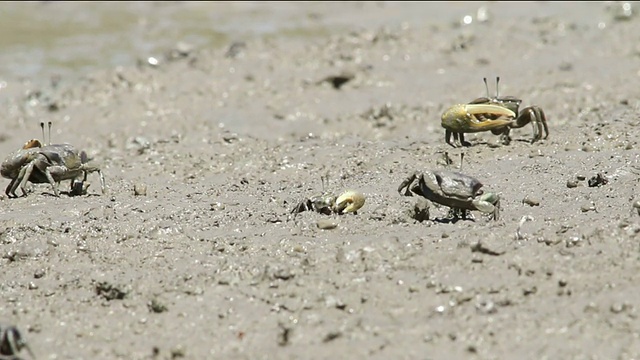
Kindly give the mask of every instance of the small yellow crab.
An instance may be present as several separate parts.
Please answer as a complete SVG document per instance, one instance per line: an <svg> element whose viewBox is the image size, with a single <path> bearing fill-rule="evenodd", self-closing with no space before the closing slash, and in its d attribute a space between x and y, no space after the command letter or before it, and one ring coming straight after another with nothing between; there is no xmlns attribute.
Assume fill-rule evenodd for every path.
<svg viewBox="0 0 640 360"><path fill-rule="evenodd" d="M539 106L529 106L519 112L519 107L522 101L512 96L499 97L498 91L499 77L496 77L496 97L489 97L486 77L484 80L487 91L487 97L478 98L467 104L456 104L445 111L441 118L441 124L445 131L445 140L450 146L457 147L451 140L452 135L455 142L459 141L462 146L467 146L471 145L464 140L464 133L469 133L489 131L496 135L500 135L504 145L509 144L511 140L509 133L512 128L520 128L530 123L533 125L533 137L531 143L541 139L543 130L545 140L549 135L545 112Z"/></svg>
<svg viewBox="0 0 640 360"><path fill-rule="evenodd" d="M291 214L296 214L305 211L314 211L326 215L337 214L341 215L347 213L357 214L358 210L363 207L366 199L363 193L353 190L349 190L337 197L335 195L328 193L312 196L299 203L291 210Z"/></svg>

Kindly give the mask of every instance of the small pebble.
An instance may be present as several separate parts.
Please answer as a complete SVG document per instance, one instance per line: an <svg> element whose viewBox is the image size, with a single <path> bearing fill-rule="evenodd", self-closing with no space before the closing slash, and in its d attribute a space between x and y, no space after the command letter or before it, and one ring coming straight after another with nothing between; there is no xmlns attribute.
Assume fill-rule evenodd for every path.
<svg viewBox="0 0 640 360"><path fill-rule="evenodd" d="M596 209L595 205L593 204L586 205L586 204L581 206L581 210L582 212L595 211Z"/></svg>
<svg viewBox="0 0 640 360"><path fill-rule="evenodd" d="M159 64L159 62L157 58L153 57L148 57L147 60L148 65L154 66L158 66Z"/></svg>
<svg viewBox="0 0 640 360"><path fill-rule="evenodd" d="M584 181L586 178L586 176L582 175L578 175L576 176L577 180L582 181Z"/></svg>
<svg viewBox="0 0 640 360"><path fill-rule="evenodd" d="M569 71L573 69L573 65L571 63L567 62L562 62L559 67L559 70L562 71Z"/></svg>
<svg viewBox="0 0 640 360"><path fill-rule="evenodd" d="M323 219L324 220L320 220L317 222L317 226L319 229L326 230L335 229L338 225L335 221L331 220L327 220Z"/></svg>
<svg viewBox="0 0 640 360"><path fill-rule="evenodd" d="M146 196L147 194L147 186L144 184L135 184L134 187L134 195L137 196Z"/></svg>
<svg viewBox="0 0 640 360"><path fill-rule="evenodd" d="M210 204L210 210L213 211L220 211L225 210L226 206L223 203L219 202L215 202Z"/></svg>
<svg viewBox="0 0 640 360"><path fill-rule="evenodd" d="M584 152L593 152L594 150L594 148L592 146L588 145L583 145L580 150Z"/></svg>
<svg viewBox="0 0 640 360"><path fill-rule="evenodd" d="M529 154L529 158L540 157L544 156L541 150L534 150L536 151L531 151Z"/></svg>
<svg viewBox="0 0 640 360"><path fill-rule="evenodd" d="M640 200L638 200L633 203L633 207L637 210L639 216L640 214Z"/></svg>
<svg viewBox="0 0 640 360"><path fill-rule="evenodd" d="M534 197L528 196L526 196L522 201L523 203L533 207L534 206L539 206L540 204L540 200Z"/></svg>
<svg viewBox="0 0 640 360"><path fill-rule="evenodd" d="M617 303L612 304L610 308L610 311L615 314L618 314L623 312L629 309L630 307L631 306L627 303L621 303L615 302Z"/></svg>
<svg viewBox="0 0 640 360"><path fill-rule="evenodd" d="M568 180L566 186L569 188L576 188L578 185L578 181L576 180Z"/></svg>

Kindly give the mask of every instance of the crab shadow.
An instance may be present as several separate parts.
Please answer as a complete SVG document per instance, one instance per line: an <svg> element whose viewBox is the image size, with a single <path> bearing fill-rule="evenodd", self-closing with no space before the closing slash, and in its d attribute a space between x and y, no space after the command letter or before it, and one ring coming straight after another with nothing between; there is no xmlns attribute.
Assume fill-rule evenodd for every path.
<svg viewBox="0 0 640 360"><path fill-rule="evenodd" d="M63 195L70 198L81 197L92 197L101 196L98 194L91 193L79 194L74 194L73 195L71 191L60 191L61 198ZM53 193L45 191L43 191L39 193L39 195L53 198L57 197Z"/></svg>
<svg viewBox="0 0 640 360"><path fill-rule="evenodd" d="M530 139L528 140L524 138L519 138L515 139L512 139L510 143L509 144L505 144L498 142L494 142L483 140L473 141L475 142L470 143L470 145L462 146L460 147L465 148L469 148L474 146L481 145L486 146L490 148L497 148L508 147L517 142L518 143L523 143L531 145L532 144Z"/></svg>
<svg viewBox="0 0 640 360"><path fill-rule="evenodd" d="M460 221L470 221L475 222L475 219L471 218L451 217L439 217L441 218L436 218L432 219L432 221L437 223L444 224L455 224Z"/></svg>

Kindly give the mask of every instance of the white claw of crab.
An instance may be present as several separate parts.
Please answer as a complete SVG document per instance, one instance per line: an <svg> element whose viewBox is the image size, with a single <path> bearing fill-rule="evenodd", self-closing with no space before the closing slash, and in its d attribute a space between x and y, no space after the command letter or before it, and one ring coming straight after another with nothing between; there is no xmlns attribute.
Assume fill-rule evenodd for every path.
<svg viewBox="0 0 640 360"><path fill-rule="evenodd" d="M472 202L476 209L482 212L487 213L493 213L495 210L495 204L499 199L498 195L490 193L487 193L475 198Z"/></svg>
<svg viewBox="0 0 640 360"><path fill-rule="evenodd" d="M338 213L342 213L355 212L364 206L365 202L365 198L364 194L354 190L350 190L345 192L337 198L335 204L335 208Z"/></svg>
<svg viewBox="0 0 640 360"><path fill-rule="evenodd" d="M482 113L489 114L500 115L508 117L515 118L516 114L511 110L503 106L496 105L492 104L468 104L464 106L468 114L472 115L479 114L484 114Z"/></svg>

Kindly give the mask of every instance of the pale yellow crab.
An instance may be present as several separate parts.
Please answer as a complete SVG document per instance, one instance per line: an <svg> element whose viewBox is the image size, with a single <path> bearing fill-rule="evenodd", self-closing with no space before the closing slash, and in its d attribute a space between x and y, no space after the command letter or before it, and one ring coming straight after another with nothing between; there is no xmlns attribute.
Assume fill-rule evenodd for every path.
<svg viewBox="0 0 640 360"><path fill-rule="evenodd" d="M445 131L445 140L450 146L457 146L451 142L451 136L463 146L471 145L464 140L464 133L469 133L489 131L496 135L501 135L502 144L509 144L511 140L509 134L511 129L523 127L531 122L533 129L532 143L543 138L547 138L549 134L546 115L540 106L529 106L519 112L519 107L522 101L512 96L499 97L498 89L499 77L496 78L496 96L491 98L488 94L488 87L486 77L484 80L487 91L487 97L478 98L467 104L458 104L451 107L444 112L441 119L441 124Z"/></svg>
<svg viewBox="0 0 640 360"><path fill-rule="evenodd" d="M313 211L327 215L336 214L341 215L347 213L352 213L357 214L357 211L365 205L365 195L355 190L349 190L337 197L335 195L328 193L313 196L299 203L292 209L291 213L296 214L305 211Z"/></svg>

